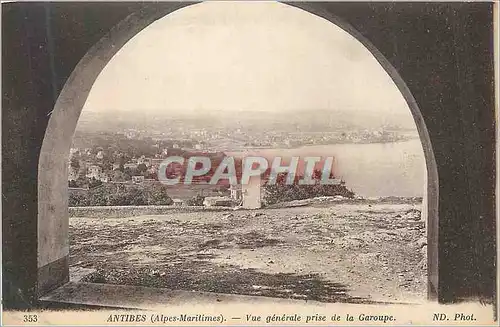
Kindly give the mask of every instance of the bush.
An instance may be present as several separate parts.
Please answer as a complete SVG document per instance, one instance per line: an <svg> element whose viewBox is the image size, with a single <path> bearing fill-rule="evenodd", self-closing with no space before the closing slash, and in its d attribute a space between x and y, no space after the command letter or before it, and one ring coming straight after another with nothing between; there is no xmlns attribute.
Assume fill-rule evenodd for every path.
<svg viewBox="0 0 500 327"><path fill-rule="evenodd" d="M205 199L205 197L200 195L197 195L185 201L185 204L189 206L203 206L203 203Z"/></svg>
<svg viewBox="0 0 500 327"><path fill-rule="evenodd" d="M286 184L286 175L279 175L275 184L267 184L263 187L265 191L264 200L265 204L273 204L281 202L285 202L295 200L300 200L323 196L335 196L339 195L348 198L353 198L355 194L345 186L344 182L337 185L325 185L319 183L319 179L320 173L316 171L313 175L313 179L317 182L312 185L299 185L297 181L301 178L299 176L294 184Z"/></svg>
<svg viewBox="0 0 500 327"><path fill-rule="evenodd" d="M81 194L76 194L70 193L68 205L71 207L85 206L89 206L90 205L90 201L88 197L88 196Z"/></svg>
<svg viewBox="0 0 500 327"><path fill-rule="evenodd" d="M173 200L170 197L167 192L167 187L163 185L154 185L147 194L148 195L147 200L147 204L152 205L169 205L173 204Z"/></svg>
<svg viewBox="0 0 500 327"><path fill-rule="evenodd" d="M88 186L89 188L93 188L98 187L102 185L102 182L101 181L96 179L93 176L88 182Z"/></svg>
<svg viewBox="0 0 500 327"><path fill-rule="evenodd" d="M70 193L69 200L69 206L120 206L159 205L169 205L173 203L172 199L170 198L164 185L155 185L144 187L131 186L133 187L123 186L117 187L113 185L104 185L99 188L91 189L85 194Z"/></svg>

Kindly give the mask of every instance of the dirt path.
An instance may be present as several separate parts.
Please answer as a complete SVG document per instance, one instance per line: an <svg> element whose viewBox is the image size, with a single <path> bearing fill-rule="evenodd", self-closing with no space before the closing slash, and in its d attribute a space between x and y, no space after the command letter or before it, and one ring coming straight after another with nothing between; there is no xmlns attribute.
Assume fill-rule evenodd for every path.
<svg viewBox="0 0 500 327"><path fill-rule="evenodd" d="M402 204L325 204L315 206L247 211L175 213L168 215L125 218L70 218L70 263L73 271L83 268L94 268L98 271L84 278L88 281L173 288L179 289L268 296L315 300L326 302L380 302L413 301L424 298L426 292L424 223L420 220L420 205Z"/></svg>

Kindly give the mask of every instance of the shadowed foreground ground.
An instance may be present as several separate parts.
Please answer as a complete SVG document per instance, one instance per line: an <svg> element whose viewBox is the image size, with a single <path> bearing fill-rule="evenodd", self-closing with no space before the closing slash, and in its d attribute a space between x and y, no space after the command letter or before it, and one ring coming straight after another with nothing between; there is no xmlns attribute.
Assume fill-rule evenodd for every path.
<svg viewBox="0 0 500 327"><path fill-rule="evenodd" d="M128 218L70 218L70 262L73 280L90 268L96 270L82 279L89 282L160 287L176 289L277 297L332 302L362 303L411 301L424 298L426 290L425 241L424 223L420 219L420 204L341 204L326 202L303 207L224 212L185 212L154 216L143 216Z"/></svg>

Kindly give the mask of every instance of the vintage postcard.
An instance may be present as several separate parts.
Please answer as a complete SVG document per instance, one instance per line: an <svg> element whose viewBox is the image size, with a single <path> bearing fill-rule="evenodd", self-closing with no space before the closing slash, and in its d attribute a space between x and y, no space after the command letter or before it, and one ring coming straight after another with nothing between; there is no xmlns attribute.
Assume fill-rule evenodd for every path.
<svg viewBox="0 0 500 327"><path fill-rule="evenodd" d="M498 96L498 2L384 2L170 1L2 2L2 325L189 326L475 325L493 326L498 324L497 132Z"/></svg>

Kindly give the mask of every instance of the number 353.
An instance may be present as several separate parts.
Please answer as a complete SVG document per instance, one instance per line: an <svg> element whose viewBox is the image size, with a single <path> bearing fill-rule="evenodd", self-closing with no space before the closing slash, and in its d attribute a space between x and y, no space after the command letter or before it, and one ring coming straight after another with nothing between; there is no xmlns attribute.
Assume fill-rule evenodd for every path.
<svg viewBox="0 0 500 327"><path fill-rule="evenodd" d="M24 315L23 323L24 322L37 322L38 317L36 316L38 315Z"/></svg>

